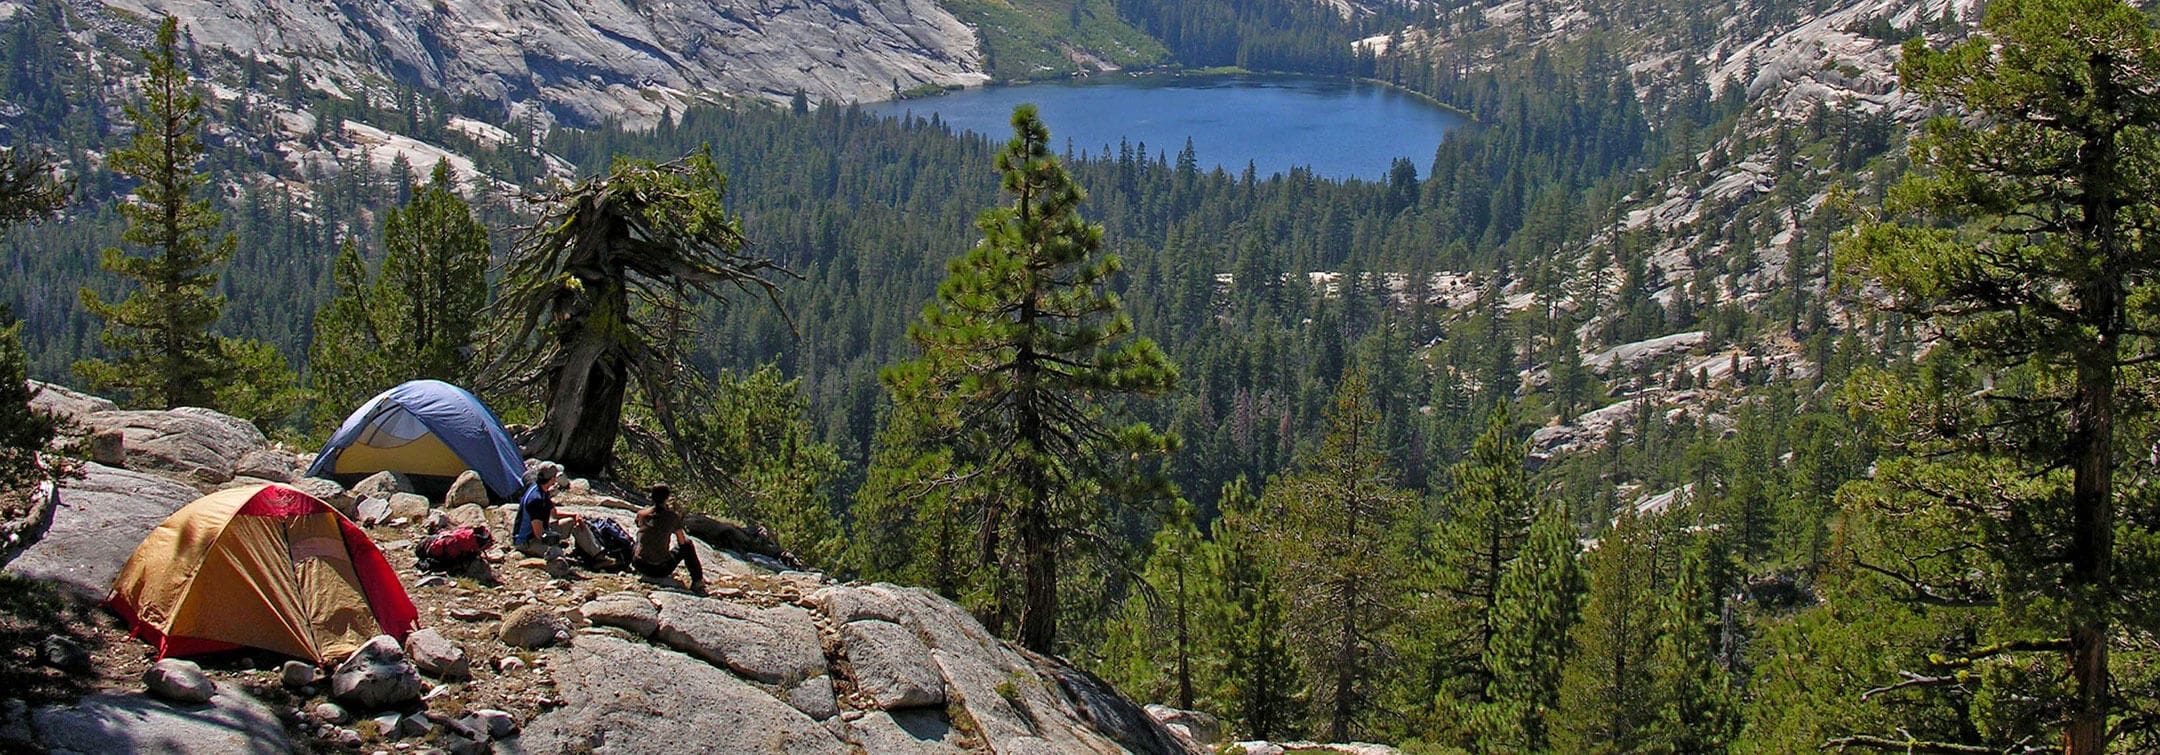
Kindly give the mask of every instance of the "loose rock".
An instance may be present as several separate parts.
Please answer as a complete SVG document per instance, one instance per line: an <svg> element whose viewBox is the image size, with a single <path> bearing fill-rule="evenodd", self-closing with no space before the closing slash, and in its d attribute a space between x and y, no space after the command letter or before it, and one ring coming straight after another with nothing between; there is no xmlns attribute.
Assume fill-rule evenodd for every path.
<svg viewBox="0 0 2160 755"><path fill-rule="evenodd" d="M92 461L99 464L123 469L126 465L125 448L125 436L119 429L107 429L92 433L88 438L89 456Z"/></svg>
<svg viewBox="0 0 2160 755"><path fill-rule="evenodd" d="M467 504L449 508L448 515L454 525L486 528L490 527L487 511L484 507L479 505Z"/></svg>
<svg viewBox="0 0 2160 755"><path fill-rule="evenodd" d="M396 640L386 635L378 635L366 643L340 666L331 679L331 694L337 700L369 710L379 709L418 700L425 688L417 669L406 657Z"/></svg>
<svg viewBox="0 0 2160 755"><path fill-rule="evenodd" d="M514 610L502 620L498 633L499 640L513 647L532 649L544 647L569 639L570 628L559 616L536 605L527 605Z"/></svg>
<svg viewBox="0 0 2160 755"><path fill-rule="evenodd" d="M304 478L292 483L292 486L328 504L350 519L358 519L358 498L337 482L323 478Z"/></svg>
<svg viewBox="0 0 2160 755"><path fill-rule="evenodd" d="M400 737L415 738L424 737L435 731L437 725L425 715L411 715L402 718L397 727L397 732Z"/></svg>
<svg viewBox="0 0 2160 755"><path fill-rule="evenodd" d="M143 681L150 693L168 700L184 703L205 703L215 694L215 687L196 663L168 658L157 662L144 672Z"/></svg>
<svg viewBox="0 0 2160 755"><path fill-rule="evenodd" d="M315 718L328 724L339 725L345 724L351 720L350 713L335 703L325 702L314 706L313 711Z"/></svg>
<svg viewBox="0 0 2160 755"><path fill-rule="evenodd" d="M454 508L470 504L484 506L489 502L488 491L485 484L476 472L468 470L459 475L451 485L444 497L444 507Z"/></svg>
<svg viewBox="0 0 2160 755"><path fill-rule="evenodd" d="M402 474L390 471L384 471L371 476L352 486L352 493L361 498L379 498L388 499L397 493L414 493L416 489L411 480Z"/></svg>
<svg viewBox="0 0 2160 755"><path fill-rule="evenodd" d="M409 520L418 520L426 516L429 512L430 508L428 499L424 496L414 493L397 493L390 496L388 501L390 515L394 518L403 518Z"/></svg>
<svg viewBox="0 0 2160 755"><path fill-rule="evenodd" d="M316 683L320 677L320 669L316 666L299 660L292 660L284 663L281 668L281 680L284 686L290 689L296 689Z"/></svg>
<svg viewBox="0 0 2160 755"><path fill-rule="evenodd" d="M480 724L483 731L492 739L503 739L517 734L519 730L518 722L507 712L491 709L479 709L469 715Z"/></svg>
<svg viewBox="0 0 2160 755"><path fill-rule="evenodd" d="M1198 745L1211 746L1221 741L1224 733L1222 724L1213 716L1202 711L1183 710L1152 704L1145 707L1145 711L1150 717L1176 732L1182 729L1187 736Z"/></svg>
<svg viewBox="0 0 2160 755"><path fill-rule="evenodd" d="M407 638L405 645L406 654L421 672L443 679L466 679L471 677L469 662L464 649L431 628L412 632Z"/></svg>
<svg viewBox="0 0 2160 755"><path fill-rule="evenodd" d="M50 635L39 644L39 659L41 663L71 674L86 674L94 671L90 653L77 642L70 638L59 635Z"/></svg>
<svg viewBox="0 0 2160 755"><path fill-rule="evenodd" d="M368 497L361 500L357 505L357 521L364 525L373 526L387 522L391 517L390 501L386 498L380 497Z"/></svg>

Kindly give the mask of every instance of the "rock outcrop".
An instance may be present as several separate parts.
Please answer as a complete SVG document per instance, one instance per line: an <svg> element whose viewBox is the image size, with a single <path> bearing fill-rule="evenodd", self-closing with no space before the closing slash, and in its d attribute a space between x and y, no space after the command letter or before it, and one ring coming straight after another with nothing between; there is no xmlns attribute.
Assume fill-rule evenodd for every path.
<svg viewBox="0 0 2160 755"><path fill-rule="evenodd" d="M735 675L699 659L632 640L596 634L579 638L555 673L564 704L529 723L520 739L522 748L530 752L582 751L698 755L715 752L832 754L843 755L850 749L826 727Z"/></svg>
<svg viewBox="0 0 2160 755"><path fill-rule="evenodd" d="M372 531L421 610L421 627L400 643L384 635L372 639L325 678L311 663L212 665L198 673L176 660L147 675L170 701L138 693L89 695L65 705L0 709L0 750L228 752L289 752L288 730L315 747L407 749L422 742L448 750L547 752L944 753L961 752L1174 753L1199 751L1093 676L995 639L964 609L927 591L884 584L838 584L816 571L790 570L774 559L697 544L713 588L710 596L688 594L676 582L571 568L525 569L515 553L491 552L474 575L457 579L413 573L412 541L424 525L396 518ZM171 512L198 497L201 465L166 465L162 474L90 464L61 490L63 503L45 537L7 568L10 573L62 583L82 601L98 598L141 539ZM294 728L232 683L249 678L283 684ZM194 411L129 413L129 427L224 422ZM123 657L124 630L104 625L89 633L106 643L92 665ZM352 501L354 496L329 480L300 481L325 499ZM373 509L403 496L387 475L369 487L388 495L361 505ZM447 520L488 520L487 510L468 503L444 514ZM270 471L294 456L257 447L249 452ZM68 401L93 417L119 414L81 396ZM578 514L628 521L628 510L579 507Z"/></svg>
<svg viewBox="0 0 2160 755"><path fill-rule="evenodd" d="M294 751L275 711L232 684L219 684L206 704L173 704L141 694L100 693L86 696L72 705L26 708L17 703L0 712L0 749L58 753L168 753L174 755L272 755Z"/></svg>
<svg viewBox="0 0 2160 755"><path fill-rule="evenodd" d="M156 472L175 476L208 490L233 479L244 458L268 445L262 432L246 421L207 409L183 407L164 411L113 410L76 415L74 419L90 432L115 431L122 433L126 467L132 470Z"/></svg>
<svg viewBox="0 0 2160 755"><path fill-rule="evenodd" d="M669 108L680 112L687 103L722 95L786 99L799 89L811 99L845 102L888 98L892 92L927 85L971 85L987 81L975 32L931 0L831 0L767 3L733 0L656 3L555 0L392 0L358 4L301 2L297 0L104 0L109 7L148 18L175 14L196 44L297 68L312 87L342 94L385 75L422 90L501 103L516 112L530 103L576 125L650 124Z"/></svg>
<svg viewBox="0 0 2160 755"><path fill-rule="evenodd" d="M172 513L201 495L195 488L168 477L86 463L80 478L67 481L60 487L60 505L41 540L32 545L6 567L7 573L55 582L86 595L103 597L122 566L147 534Z"/></svg>

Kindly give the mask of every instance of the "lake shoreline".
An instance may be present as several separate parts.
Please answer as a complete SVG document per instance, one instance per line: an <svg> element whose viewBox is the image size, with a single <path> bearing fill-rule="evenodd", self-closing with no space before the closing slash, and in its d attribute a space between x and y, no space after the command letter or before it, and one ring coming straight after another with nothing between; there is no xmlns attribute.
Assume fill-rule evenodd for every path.
<svg viewBox="0 0 2160 755"><path fill-rule="evenodd" d="M991 80L977 86L927 84L913 89L901 91L893 99L874 102L895 102L925 100L965 91L1001 88L1015 88L1039 85L1071 84L1101 77L1119 75L1133 79L1161 76L1181 78L1192 77L1268 76L1299 77L1357 82L1375 85L1419 99L1434 107L1449 111L1472 123L1476 123L1474 115L1425 93L1377 78L1248 69L1235 66L1221 66L1189 69L1175 66L1156 66L1145 68L1073 73L1061 77L1002 81Z"/></svg>
<svg viewBox="0 0 2160 755"><path fill-rule="evenodd" d="M1288 174L1301 168L1328 179L1385 180L1394 160L1406 158L1421 167L1428 165L1449 132L1474 123L1466 114L1428 97L1386 82L1353 77L1248 72L1234 69L1151 69L1012 84L996 84L943 92L938 96L864 104L864 109L881 116L933 117L950 128L998 141L1008 135L1012 107L1034 102L1054 134L1072 154L1117 156L1142 147L1151 160L1190 142L1202 166L1236 172L1250 164L1262 175Z"/></svg>

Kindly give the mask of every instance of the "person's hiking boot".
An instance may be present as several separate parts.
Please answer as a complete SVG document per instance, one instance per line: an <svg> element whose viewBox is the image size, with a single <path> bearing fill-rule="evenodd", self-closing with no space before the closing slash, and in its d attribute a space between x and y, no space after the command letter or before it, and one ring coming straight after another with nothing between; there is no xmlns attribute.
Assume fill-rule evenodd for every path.
<svg viewBox="0 0 2160 755"><path fill-rule="evenodd" d="M691 593L702 596L708 594L706 582L699 580L693 580L690 584L688 588Z"/></svg>

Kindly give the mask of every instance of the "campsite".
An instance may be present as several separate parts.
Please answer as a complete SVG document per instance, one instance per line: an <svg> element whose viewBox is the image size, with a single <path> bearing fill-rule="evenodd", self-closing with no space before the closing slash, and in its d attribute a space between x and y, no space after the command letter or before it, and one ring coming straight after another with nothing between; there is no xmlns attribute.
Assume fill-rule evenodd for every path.
<svg viewBox="0 0 2160 755"><path fill-rule="evenodd" d="M244 422L208 411L126 412L101 399L46 385L36 405L71 419L105 451L62 483L44 536L8 564L5 580L37 588L0 606L0 639L10 640L4 682L24 693L0 715L0 744L85 751L238 752L338 751L959 752L997 742L1083 743L1092 751L1183 751L1183 740L1094 677L994 639L961 608L920 588L842 583L760 553L723 550L695 540L711 586L701 597L674 581L587 570L498 547L466 568L436 574L415 569L415 544L432 529L474 524L504 531L512 508L470 466L439 486L424 478L448 468L422 457L416 474L379 470L345 485L306 472L331 470L318 455L272 444ZM394 436L430 448L459 448L494 425L492 417L461 432L423 408L378 424L376 460ZM629 525L638 503L626 492L575 479L556 497L563 510ZM199 688L158 654L199 667ZM353 415L356 420L387 415L375 400Z"/></svg>

